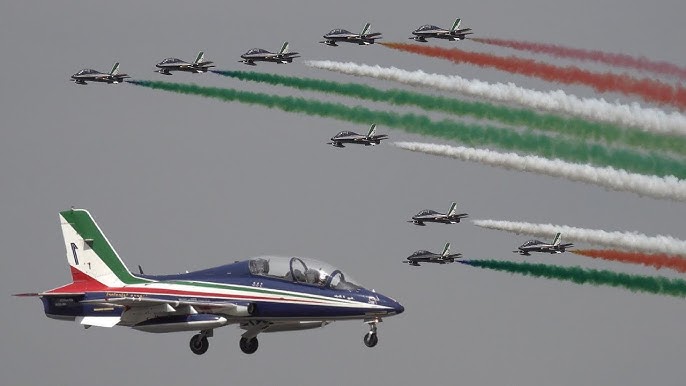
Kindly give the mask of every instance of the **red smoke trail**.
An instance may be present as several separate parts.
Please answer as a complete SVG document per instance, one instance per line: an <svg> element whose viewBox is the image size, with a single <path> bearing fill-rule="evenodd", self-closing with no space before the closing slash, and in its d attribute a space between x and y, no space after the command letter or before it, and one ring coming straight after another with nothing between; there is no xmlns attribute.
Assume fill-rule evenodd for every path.
<svg viewBox="0 0 686 386"><path fill-rule="evenodd" d="M686 259L677 256L662 254L648 254L627 252L612 250L575 250L571 253L609 261L615 261L624 263L639 264L653 267L657 269L668 268L682 273L686 273Z"/></svg>
<svg viewBox="0 0 686 386"><path fill-rule="evenodd" d="M512 56L506 57L483 53L470 52L454 48L450 49L412 44L402 43L380 43L390 48L423 55L451 60L456 63L466 63L483 67L491 67L508 72L541 78L548 81L566 84L581 84L589 86L600 92L617 92L627 95L636 95L647 101L672 105L686 111L686 89L645 78L636 78L626 75L621 75L609 73L598 73L581 69L573 66L562 67L539 62L534 60L519 58Z"/></svg>
<svg viewBox="0 0 686 386"><path fill-rule="evenodd" d="M636 57L624 54L611 53L595 50L578 49L551 44L512 40L489 38L474 38L470 40L485 44L511 48L516 50L547 54L555 57L576 59L584 61L593 61L619 67L630 68L652 72L657 74L673 76L686 80L686 68L668 62L660 61L653 61L644 57Z"/></svg>

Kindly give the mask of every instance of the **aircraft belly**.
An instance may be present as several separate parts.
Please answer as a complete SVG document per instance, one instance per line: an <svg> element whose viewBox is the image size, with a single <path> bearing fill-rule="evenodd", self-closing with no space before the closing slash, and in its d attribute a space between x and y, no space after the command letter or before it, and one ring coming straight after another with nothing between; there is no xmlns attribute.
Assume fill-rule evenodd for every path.
<svg viewBox="0 0 686 386"><path fill-rule="evenodd" d="M358 305L352 304L348 307L319 305L308 305L288 303L257 303L256 311L252 318L258 319L263 318L267 319L282 318L303 318L327 320L338 318L351 318L363 316L370 312L375 312L388 313L389 309L374 308L368 307L374 303L368 305L361 303Z"/></svg>

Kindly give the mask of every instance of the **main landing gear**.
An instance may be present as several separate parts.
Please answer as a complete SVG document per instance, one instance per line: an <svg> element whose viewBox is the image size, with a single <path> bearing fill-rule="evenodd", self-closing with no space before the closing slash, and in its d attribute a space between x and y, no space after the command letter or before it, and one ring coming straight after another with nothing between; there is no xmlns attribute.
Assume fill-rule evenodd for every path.
<svg viewBox="0 0 686 386"><path fill-rule="evenodd" d="M242 352L246 354L252 354L257 351L259 344L257 337L245 338L247 337L242 337L239 342L239 345Z"/></svg>
<svg viewBox="0 0 686 386"><path fill-rule="evenodd" d="M203 330L198 334L194 335L190 340L189 345L192 352L197 355L201 355L205 353L209 348L209 344L208 337L213 337L213 330Z"/></svg>
<svg viewBox="0 0 686 386"><path fill-rule="evenodd" d="M370 348L376 346L378 343L377 324L381 322L381 319L374 319L366 322L368 325L369 323L370 331L364 335L363 340L365 345Z"/></svg>

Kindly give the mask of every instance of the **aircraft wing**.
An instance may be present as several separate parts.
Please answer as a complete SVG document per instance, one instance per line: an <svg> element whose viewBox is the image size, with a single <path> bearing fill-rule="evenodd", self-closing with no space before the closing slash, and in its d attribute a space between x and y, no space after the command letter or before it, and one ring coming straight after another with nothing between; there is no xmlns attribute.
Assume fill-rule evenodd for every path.
<svg viewBox="0 0 686 386"><path fill-rule="evenodd" d="M234 308L238 306L237 303L225 301L211 302L207 302L187 300L174 300L146 297L105 297L93 299L83 300L78 303L112 306L145 307L167 304L173 307L183 306L202 307L229 308Z"/></svg>

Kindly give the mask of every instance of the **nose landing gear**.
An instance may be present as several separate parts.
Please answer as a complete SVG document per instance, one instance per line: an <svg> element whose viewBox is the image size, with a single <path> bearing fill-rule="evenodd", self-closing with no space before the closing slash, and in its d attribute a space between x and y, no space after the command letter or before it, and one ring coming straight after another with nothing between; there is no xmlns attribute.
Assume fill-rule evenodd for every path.
<svg viewBox="0 0 686 386"><path fill-rule="evenodd" d="M370 326L370 331L364 335L363 340L365 345L370 348L376 346L378 343L377 326L382 320L378 318L366 322Z"/></svg>

